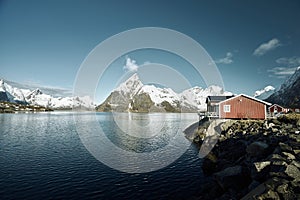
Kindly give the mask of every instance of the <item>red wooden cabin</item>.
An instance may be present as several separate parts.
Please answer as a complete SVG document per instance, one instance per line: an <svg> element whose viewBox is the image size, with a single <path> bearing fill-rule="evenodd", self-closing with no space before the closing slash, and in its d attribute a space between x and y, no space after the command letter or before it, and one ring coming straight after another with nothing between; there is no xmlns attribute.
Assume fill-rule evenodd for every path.
<svg viewBox="0 0 300 200"><path fill-rule="evenodd" d="M255 98L244 94L240 94L240 95L233 97L223 101L219 102L219 118L230 119L265 119L267 116L267 106L268 106L272 105L269 103Z"/></svg>
<svg viewBox="0 0 300 200"><path fill-rule="evenodd" d="M277 104L273 104L273 105L269 107L269 112L271 115L272 116L276 115L278 113L287 113L289 109L283 107Z"/></svg>

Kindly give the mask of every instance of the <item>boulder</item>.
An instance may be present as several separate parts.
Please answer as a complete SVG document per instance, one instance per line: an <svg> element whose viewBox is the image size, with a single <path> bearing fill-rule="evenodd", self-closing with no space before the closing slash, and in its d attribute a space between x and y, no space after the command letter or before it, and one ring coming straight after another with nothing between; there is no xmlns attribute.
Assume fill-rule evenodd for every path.
<svg viewBox="0 0 300 200"><path fill-rule="evenodd" d="M209 175L207 174L212 174L216 169L217 158L216 155L211 152L204 158L202 165L202 169L204 174Z"/></svg>
<svg viewBox="0 0 300 200"><path fill-rule="evenodd" d="M298 168L296 166L292 165L288 165L285 171L286 174L290 177L294 179L294 181L299 182L300 182L300 172Z"/></svg>
<svg viewBox="0 0 300 200"><path fill-rule="evenodd" d="M237 191L243 188L249 184L250 182L250 177L246 175L243 171L243 170L242 166L238 165L237 166L229 167L221 171L214 174L214 176L217 182L224 190L233 189Z"/></svg>
<svg viewBox="0 0 300 200"><path fill-rule="evenodd" d="M210 178L208 178L205 183L201 184L200 188L199 189L201 196L200 195L199 199L205 199L209 200L211 199L215 199L222 195L223 194L223 190L220 187L215 181Z"/></svg>
<svg viewBox="0 0 300 200"><path fill-rule="evenodd" d="M277 190L276 190L278 193L282 198L283 199L291 200L296 199L297 199L297 198L293 191L289 186L287 183L285 183L277 187Z"/></svg>
<svg viewBox="0 0 300 200"><path fill-rule="evenodd" d="M226 143L225 144L222 149L223 150L219 153L219 157L222 157L232 162L236 161L241 157L245 155L246 151L246 146L245 141L241 140L237 140L239 141L227 139Z"/></svg>
<svg viewBox="0 0 300 200"><path fill-rule="evenodd" d="M291 164L292 164L298 168L300 168L300 162L293 160Z"/></svg>
<svg viewBox="0 0 300 200"><path fill-rule="evenodd" d="M276 192L272 190L267 190L266 192L258 196L256 196L256 199L262 200L266 199L271 200L279 200L280 198L280 197L277 192Z"/></svg>
<svg viewBox="0 0 300 200"><path fill-rule="evenodd" d="M256 171L257 172L261 172L262 170L263 169L271 164L271 162L269 161L264 161L262 162L255 162L254 164Z"/></svg>
<svg viewBox="0 0 300 200"><path fill-rule="evenodd" d="M265 185L263 184L261 184L259 185L253 189L251 190L250 191L247 195L246 195L240 200L247 200L254 199L253 197L257 196L263 193L266 189Z"/></svg>
<svg viewBox="0 0 300 200"><path fill-rule="evenodd" d="M296 159L294 155L290 153L286 152L282 152L282 154L286 156L288 160L295 160Z"/></svg>
<svg viewBox="0 0 300 200"><path fill-rule="evenodd" d="M280 155L278 154L273 154L269 155L267 159L271 161L286 161L286 159Z"/></svg>
<svg viewBox="0 0 300 200"><path fill-rule="evenodd" d="M259 182L255 180L254 180L249 184L248 189L249 191L253 190L260 185L260 182Z"/></svg>
<svg viewBox="0 0 300 200"><path fill-rule="evenodd" d="M295 155L296 155L300 154L300 150L295 150L293 151Z"/></svg>
<svg viewBox="0 0 300 200"><path fill-rule="evenodd" d="M226 123L221 124L221 127L222 131L228 131L230 127L231 129L232 125L236 122L233 120L229 120L225 122Z"/></svg>
<svg viewBox="0 0 300 200"><path fill-rule="evenodd" d="M279 132L279 129L277 128L271 128L272 132L275 133Z"/></svg>
<svg viewBox="0 0 300 200"><path fill-rule="evenodd" d="M251 178L254 180L259 181L261 182L265 180L265 179L268 175L270 167L271 162L269 161L264 161L262 162L257 162L253 163L253 167L251 169Z"/></svg>
<svg viewBox="0 0 300 200"><path fill-rule="evenodd" d="M286 162L282 160L276 160L272 162L272 165L275 166L286 166L284 167L288 166L287 162Z"/></svg>
<svg viewBox="0 0 300 200"><path fill-rule="evenodd" d="M255 141L257 142L254 142L247 146L246 151L249 155L255 157L259 156L263 156L266 152L269 146L269 145L265 143L260 141Z"/></svg>
<svg viewBox="0 0 300 200"><path fill-rule="evenodd" d="M275 124L271 122L270 122L268 125L266 120L265 126L267 129L271 128L275 126Z"/></svg>

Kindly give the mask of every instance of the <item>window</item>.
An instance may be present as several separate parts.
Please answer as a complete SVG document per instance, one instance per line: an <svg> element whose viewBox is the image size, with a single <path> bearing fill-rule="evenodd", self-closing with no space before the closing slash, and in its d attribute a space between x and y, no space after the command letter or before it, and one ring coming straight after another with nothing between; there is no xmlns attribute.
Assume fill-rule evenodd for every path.
<svg viewBox="0 0 300 200"><path fill-rule="evenodd" d="M230 111L230 105L224 105L224 112L227 113L225 112L229 113Z"/></svg>

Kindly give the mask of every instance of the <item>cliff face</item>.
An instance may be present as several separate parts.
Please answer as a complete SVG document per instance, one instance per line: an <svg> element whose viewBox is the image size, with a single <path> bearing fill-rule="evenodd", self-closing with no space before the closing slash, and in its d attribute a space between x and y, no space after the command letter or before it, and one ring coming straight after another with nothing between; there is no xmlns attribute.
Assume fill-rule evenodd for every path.
<svg viewBox="0 0 300 200"><path fill-rule="evenodd" d="M300 67L298 67L298 68L293 75L286 80L281 86L279 90L266 99L266 101L284 106L288 108L300 108Z"/></svg>

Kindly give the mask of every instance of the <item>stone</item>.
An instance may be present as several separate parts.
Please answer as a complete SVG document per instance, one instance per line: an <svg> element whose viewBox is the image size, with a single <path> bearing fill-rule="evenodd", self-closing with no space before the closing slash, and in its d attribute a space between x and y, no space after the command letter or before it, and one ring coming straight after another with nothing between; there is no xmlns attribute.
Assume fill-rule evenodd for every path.
<svg viewBox="0 0 300 200"><path fill-rule="evenodd" d="M290 153L286 152L282 152L282 154L284 154L287 158L289 160L295 160L296 159L294 155Z"/></svg>
<svg viewBox="0 0 300 200"><path fill-rule="evenodd" d="M280 199L280 197L277 192L275 192L272 190L267 190L266 192L262 194L257 197L256 198L256 199L261 200L268 199L272 199L276 200Z"/></svg>
<svg viewBox="0 0 300 200"><path fill-rule="evenodd" d="M296 140L296 141L299 145L300 141L300 135L296 134L298 135L294 134L290 134L290 138L294 138L292 139Z"/></svg>
<svg viewBox="0 0 300 200"><path fill-rule="evenodd" d="M263 169L271 164L271 162L269 161L264 161L262 162L255 162L254 165L257 172L259 172Z"/></svg>
<svg viewBox="0 0 300 200"><path fill-rule="evenodd" d="M299 182L300 180L300 173L299 169L295 166L290 164L291 165L288 165L285 171L286 174L290 177L294 179L294 181L295 181Z"/></svg>
<svg viewBox="0 0 300 200"><path fill-rule="evenodd" d="M294 160L290 163L293 165L297 167L298 168L300 168L300 162Z"/></svg>
<svg viewBox="0 0 300 200"><path fill-rule="evenodd" d="M217 182L225 191L229 189L239 190L248 185L250 181L250 177L247 177L243 172L242 166L238 165L237 166L229 167L221 171L214 174L214 176Z"/></svg>
<svg viewBox="0 0 300 200"><path fill-rule="evenodd" d="M229 161L234 162L238 160L238 159L246 154L246 144L241 140L229 142L232 140L227 140L228 144L224 145L224 150L223 150L219 153L219 157L222 157L228 160Z"/></svg>
<svg viewBox="0 0 300 200"><path fill-rule="evenodd" d="M275 128L271 128L272 132L275 133L279 132L279 129Z"/></svg>
<svg viewBox="0 0 300 200"><path fill-rule="evenodd" d="M295 193L298 197L300 197L300 186L299 182L294 181L290 181L289 184L289 185L291 188ZM300 198L297 198L295 199L300 199Z"/></svg>
<svg viewBox="0 0 300 200"><path fill-rule="evenodd" d="M229 120L225 122L226 123L221 124L221 127L222 131L228 131L230 127L231 129L232 125L236 122L233 120Z"/></svg>
<svg viewBox="0 0 300 200"><path fill-rule="evenodd" d="M211 151L204 159L203 161L202 168L204 174L209 175L207 174L211 174L215 171L216 167L217 158Z"/></svg>
<svg viewBox="0 0 300 200"><path fill-rule="evenodd" d="M254 167L251 168L251 176L252 180L257 180L255 181L263 182L266 178L267 176L268 178L268 174L270 170L270 166L271 162L269 161L266 161L262 162L257 162L253 163Z"/></svg>
<svg viewBox="0 0 300 200"><path fill-rule="evenodd" d="M300 153L300 150L295 150L293 151L296 155Z"/></svg>
<svg viewBox="0 0 300 200"><path fill-rule="evenodd" d="M284 184L283 184L277 187L277 192L281 194L283 194L287 192L288 190L288 184L286 183Z"/></svg>
<svg viewBox="0 0 300 200"><path fill-rule="evenodd" d="M300 126L300 119L299 119L296 124L299 128Z"/></svg>
<svg viewBox="0 0 300 200"><path fill-rule="evenodd" d="M282 172L270 172L268 176L269 177L283 179L289 179L289 177L290 176L286 175L286 173Z"/></svg>
<svg viewBox="0 0 300 200"><path fill-rule="evenodd" d="M259 182L255 180L254 180L249 184L248 189L250 191L254 189L261 184L259 183L261 182Z"/></svg>
<svg viewBox="0 0 300 200"><path fill-rule="evenodd" d="M257 196L262 194L266 189L265 185L263 183L259 185L252 190L250 190L250 192L242 198L240 199L243 200L249 200L254 199L253 197Z"/></svg>
<svg viewBox="0 0 300 200"><path fill-rule="evenodd" d="M200 188L199 188L201 196L200 195L200 199L215 199L223 194L223 191L215 181L211 179L209 179L203 184L201 184Z"/></svg>
<svg viewBox="0 0 300 200"><path fill-rule="evenodd" d="M265 186L269 189L275 190L279 185L284 183L288 183L289 182L284 179L276 177L273 177L264 182Z"/></svg>
<svg viewBox="0 0 300 200"><path fill-rule="evenodd" d="M279 145L280 148L283 153L283 151L286 152L291 152L289 153L293 152L292 146L291 148L289 145L288 145L284 143L280 142Z"/></svg>
<svg viewBox="0 0 300 200"><path fill-rule="evenodd" d="M268 160L275 161L286 161L286 159L280 155L278 154L272 154L268 156Z"/></svg>
<svg viewBox="0 0 300 200"><path fill-rule="evenodd" d="M281 152L281 151L280 147L276 147L273 152L273 154L280 154Z"/></svg>
<svg viewBox="0 0 300 200"><path fill-rule="evenodd" d="M292 200L292 199L296 199L296 196L292 190L290 190L289 186L286 182L285 184L283 184L277 187L277 191L279 195L283 197L283 199Z"/></svg>
<svg viewBox="0 0 300 200"><path fill-rule="evenodd" d="M259 156L261 156L265 154L267 149L269 146L269 145L263 142L257 141L258 142L254 142L247 146L246 151L249 155L254 157Z"/></svg>
<svg viewBox="0 0 300 200"><path fill-rule="evenodd" d="M288 165L287 162L286 162L282 160L276 160L272 162L272 165L287 166Z"/></svg>
<svg viewBox="0 0 300 200"><path fill-rule="evenodd" d="M274 123L276 125L280 125L282 123L280 121L276 119L272 119L271 122L272 123Z"/></svg>
<svg viewBox="0 0 300 200"><path fill-rule="evenodd" d="M275 124L271 122L272 123L268 123L270 124L266 127L269 128L273 128L271 127L275 126Z"/></svg>
<svg viewBox="0 0 300 200"><path fill-rule="evenodd" d="M292 129L293 127L293 125L291 124L286 124L284 128L287 129Z"/></svg>

